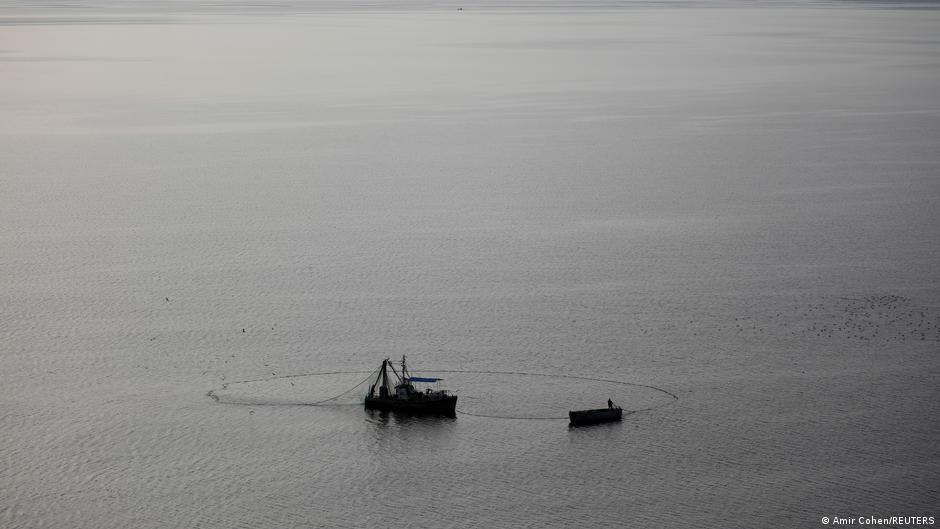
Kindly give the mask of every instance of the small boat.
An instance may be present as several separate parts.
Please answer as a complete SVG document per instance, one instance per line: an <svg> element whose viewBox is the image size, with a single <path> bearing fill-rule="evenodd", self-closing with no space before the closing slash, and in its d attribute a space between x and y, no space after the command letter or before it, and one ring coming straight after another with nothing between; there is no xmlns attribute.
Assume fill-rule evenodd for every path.
<svg viewBox="0 0 940 529"><path fill-rule="evenodd" d="M607 408L573 411L569 411L570 425L575 426L592 424L605 422L620 421L622 417L622 408L611 405Z"/></svg>
<svg viewBox="0 0 940 529"><path fill-rule="evenodd" d="M369 393L364 402L366 409L373 409L420 415L441 415L454 416L457 396L448 394L446 390L440 389L440 378L417 377L411 375L408 370L404 355L401 362L401 374L397 371L389 359L383 360L375 381L369 388ZM429 387L422 391L415 388L414 383L437 383L438 387L434 389ZM394 377L394 382L388 372L390 369Z"/></svg>

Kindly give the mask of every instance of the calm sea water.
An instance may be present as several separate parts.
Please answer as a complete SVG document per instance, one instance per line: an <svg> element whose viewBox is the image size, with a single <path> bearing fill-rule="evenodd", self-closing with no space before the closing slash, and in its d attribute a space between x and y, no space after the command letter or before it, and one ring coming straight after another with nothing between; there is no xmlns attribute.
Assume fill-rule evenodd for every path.
<svg viewBox="0 0 940 529"><path fill-rule="evenodd" d="M0 12L0 524L8 528L572 527L820 527L821 516L940 515L940 38L940 10L891 8L874 3L800 4L520 3L240 4L4 3ZM404 355L425 374L441 374L460 397L456 419L408 419L364 412L355 390L324 406L308 406L354 386L384 358ZM566 410L605 405L607 397L633 412L618 424L569 430ZM579 375L607 382L530 374Z"/></svg>

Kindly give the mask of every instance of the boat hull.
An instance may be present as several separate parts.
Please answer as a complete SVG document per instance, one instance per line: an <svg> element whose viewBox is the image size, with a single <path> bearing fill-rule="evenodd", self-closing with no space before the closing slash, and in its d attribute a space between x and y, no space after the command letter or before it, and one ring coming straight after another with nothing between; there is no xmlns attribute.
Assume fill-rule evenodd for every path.
<svg viewBox="0 0 940 529"><path fill-rule="evenodd" d="M446 415L451 416L455 415L457 396L451 395L439 398L403 399L372 397L365 398L365 408L386 411L391 411L408 414L417 415Z"/></svg>
<svg viewBox="0 0 940 529"><path fill-rule="evenodd" d="M622 420L622 409L618 407L613 408L606 408L589 410L569 411L570 424L576 426L593 424L616 421Z"/></svg>

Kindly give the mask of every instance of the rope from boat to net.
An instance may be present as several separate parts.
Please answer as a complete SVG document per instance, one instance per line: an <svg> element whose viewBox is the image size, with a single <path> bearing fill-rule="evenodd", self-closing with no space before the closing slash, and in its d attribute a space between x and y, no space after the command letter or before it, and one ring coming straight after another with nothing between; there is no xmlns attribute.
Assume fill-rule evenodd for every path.
<svg viewBox="0 0 940 529"><path fill-rule="evenodd" d="M333 401L351 392L357 388L370 380L377 371L373 371L357 384L349 388L343 392L333 397L326 399L307 404L307 405L314 406L321 405L328 402Z"/></svg>
<svg viewBox="0 0 940 529"><path fill-rule="evenodd" d="M654 390L665 394L672 398L674 402L679 400L677 395L660 387L644 384L592 377L573 375L508 371L463 370L422 370L427 372L442 373L487 374L503 374L523 376L538 376L552 378L568 378L587 381L608 383L627 386L641 387ZM568 417L556 417L514 416L472 413L457 409L456 413L469 416L489 418L520 420L568 420ZM649 407L632 410L623 409L625 414L630 414L654 410L670 404L672 402Z"/></svg>
<svg viewBox="0 0 940 529"><path fill-rule="evenodd" d="M569 420L569 417L559 417L555 416L547 417L497 415L471 413L460 410L456 410L457 415L458 414L475 417L514 420L543 420L547 421L552 420L552 421L561 420ZM642 411L648 411L656 408L648 408L650 409L638 410L623 410L623 415L630 415Z"/></svg>
<svg viewBox="0 0 940 529"><path fill-rule="evenodd" d="M324 399L312 402L294 403L278 403L274 404L227 402L223 401L216 393L217 389L210 390L206 395L218 403L226 404L249 405L280 405L317 406L324 405L328 402L334 401L351 392L368 381L376 375L377 370L372 370L364 379L340 393L334 396ZM234 381L225 383L218 389L222 390L226 390L230 385L252 383L312 376L320 376L344 374L360 374L366 371L334 371L332 372L321 372L287 375L275 376L255 379Z"/></svg>

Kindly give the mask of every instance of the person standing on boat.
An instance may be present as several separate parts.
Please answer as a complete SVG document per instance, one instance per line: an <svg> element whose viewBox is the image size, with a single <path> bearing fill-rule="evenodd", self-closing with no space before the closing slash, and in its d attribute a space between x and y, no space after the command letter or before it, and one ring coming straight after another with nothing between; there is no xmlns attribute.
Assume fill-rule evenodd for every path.
<svg viewBox="0 0 940 529"><path fill-rule="evenodd" d="M613 403L611 399L609 397L608 402L608 407L612 409L613 407Z"/></svg>

